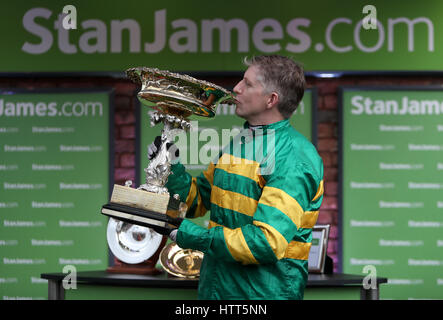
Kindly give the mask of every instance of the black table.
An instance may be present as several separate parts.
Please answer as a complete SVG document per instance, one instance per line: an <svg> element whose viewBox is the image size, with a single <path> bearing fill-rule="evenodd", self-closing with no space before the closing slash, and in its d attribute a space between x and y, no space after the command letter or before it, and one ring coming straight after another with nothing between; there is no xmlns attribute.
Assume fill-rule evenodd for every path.
<svg viewBox="0 0 443 320"><path fill-rule="evenodd" d="M167 300L182 299L189 300L196 299L197 295L198 280L170 277L165 273L155 276L108 273L104 271L85 271L74 274L54 273L41 274L41 278L48 280L48 299L52 300L75 299L89 300L128 299L146 299ZM305 300L314 299L318 300L327 299L339 300L346 299L352 299L375 300L379 298L379 285L387 282L387 278L377 278L371 288L363 285L365 276L345 274L309 274L305 295ZM74 282L68 280L67 275L71 278Z"/></svg>

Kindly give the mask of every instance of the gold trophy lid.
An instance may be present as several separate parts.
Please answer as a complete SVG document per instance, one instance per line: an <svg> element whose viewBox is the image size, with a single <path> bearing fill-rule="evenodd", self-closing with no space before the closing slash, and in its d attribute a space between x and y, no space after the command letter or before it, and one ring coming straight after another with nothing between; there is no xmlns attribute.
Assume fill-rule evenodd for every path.
<svg viewBox="0 0 443 320"><path fill-rule="evenodd" d="M126 69L127 76L134 82L142 86L141 90L138 94L138 98L142 104L167 114L179 115L185 118L191 115L196 115L206 117L214 117L217 106L221 103L234 103L234 98L232 93L225 89L210 82L196 79L190 76L171 72L166 70L160 70L156 68L140 67Z"/></svg>
<svg viewBox="0 0 443 320"><path fill-rule="evenodd" d="M194 278L198 278L200 274L200 269L204 254L200 251L188 249L183 249L178 246L175 242L171 242L161 250L159 261L164 270L170 274L179 277L192 279Z"/></svg>

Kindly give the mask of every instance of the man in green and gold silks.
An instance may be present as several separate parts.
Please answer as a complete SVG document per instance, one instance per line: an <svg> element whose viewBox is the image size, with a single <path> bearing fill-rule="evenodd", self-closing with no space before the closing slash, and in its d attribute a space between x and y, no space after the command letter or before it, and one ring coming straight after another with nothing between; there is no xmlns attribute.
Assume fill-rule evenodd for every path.
<svg viewBox="0 0 443 320"><path fill-rule="evenodd" d="M306 85L302 66L288 58L274 55L254 57L244 61L248 67L243 78L234 88L236 96L236 115L246 120L243 130L224 147L216 159L211 162L199 177L191 177L180 162L172 165L172 173L166 185L170 192L179 194L181 199L185 199L188 206L187 217L178 228L171 232L170 236L180 247L202 251L205 255L200 272L198 298L203 299L302 299L308 276L308 258L312 237L312 229L316 222L323 197L323 163L314 146L291 126L288 119L295 111L303 96ZM210 221L207 229L192 222L190 218L202 216L210 210ZM155 153L156 146L152 146L151 154Z"/></svg>

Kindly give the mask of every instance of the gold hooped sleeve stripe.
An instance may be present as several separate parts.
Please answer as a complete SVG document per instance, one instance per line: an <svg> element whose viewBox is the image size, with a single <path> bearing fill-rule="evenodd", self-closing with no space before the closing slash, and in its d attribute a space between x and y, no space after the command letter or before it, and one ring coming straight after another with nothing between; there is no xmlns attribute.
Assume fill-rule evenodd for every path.
<svg viewBox="0 0 443 320"><path fill-rule="evenodd" d="M297 227L300 227L304 211L297 201L292 197L288 194L282 190L274 187L265 186L261 197L259 203L275 208L287 215L293 222Z"/></svg>
<svg viewBox="0 0 443 320"><path fill-rule="evenodd" d="M218 227L217 226L223 227L223 226L211 220L210 220L208 225L208 229L210 229L214 227Z"/></svg>
<svg viewBox="0 0 443 320"><path fill-rule="evenodd" d="M211 195L211 203L212 203L218 206L229 210L233 210L238 212L249 216L253 216L256 210L258 203L255 199L250 198L239 193L234 192L222 189L213 185Z"/></svg>
<svg viewBox="0 0 443 320"><path fill-rule="evenodd" d="M264 178L260 174L260 165L258 162L250 160L237 157L224 153L220 158L216 166L216 168L223 170L229 173L243 176L255 181L262 189L265 183Z"/></svg>
<svg viewBox="0 0 443 320"><path fill-rule="evenodd" d="M225 227L223 230L225 242L230 253L235 260L241 262L245 264L258 264L258 262L253 255L248 246L242 232L242 228L230 229Z"/></svg>
<svg viewBox="0 0 443 320"><path fill-rule="evenodd" d="M311 246L311 243L306 243L294 241L291 241L288 246L284 255L284 258L288 258L302 260L308 260L310 250Z"/></svg>
<svg viewBox="0 0 443 320"><path fill-rule="evenodd" d="M259 203L275 208L287 215L293 222L298 228L313 228L318 218L319 211L304 211L298 202L292 197L288 194L282 190L277 188L267 186L263 189L263 193L259 201Z"/></svg>
<svg viewBox="0 0 443 320"><path fill-rule="evenodd" d="M190 192L189 190L188 196L186 200L186 204L188 208L190 208L197 194L197 186L196 179L197 178L193 177L191 183Z"/></svg>
<svg viewBox="0 0 443 320"><path fill-rule="evenodd" d="M277 235L278 232L271 236L270 237L268 231L265 235L274 252L276 252L276 245L282 246L283 248L287 245L283 255L280 253L278 258L286 258L302 260L308 260L309 252L311 247L311 243L305 243L296 241L292 241L288 244L284 238ZM240 261L241 257L247 257L247 261L251 261L251 263L258 263L252 254L244 239L240 228L236 229L236 234L225 230L235 231L231 229L225 228L224 233L226 244L227 242L228 249L235 260ZM223 226L212 221L209 221L208 229L218 226L223 227ZM254 224L258 226L266 224L255 220ZM230 242L239 236L240 243ZM227 240L226 236L230 236L231 240ZM244 247L245 251L241 251ZM268 228L267 224L265 228Z"/></svg>
<svg viewBox="0 0 443 320"><path fill-rule="evenodd" d="M254 221L253 224L261 228L261 230L265 236L267 240L267 241L275 255L277 259L280 259L284 257L285 251L280 249L283 248L287 248L285 247L289 244L286 240L276 229L269 225L265 223L258 221Z"/></svg>
<svg viewBox="0 0 443 320"><path fill-rule="evenodd" d="M256 264L258 263L246 243L240 228L233 229L224 228L224 236L229 251L235 260L240 261L244 261L244 263L249 263ZM271 237L269 231L265 235L269 242L274 252L276 252L275 245L283 246L282 248L286 247L286 250L282 253L278 253L278 259L285 258L301 260L308 260L311 244L312 243L305 243L296 241L292 241L288 244L284 238L277 235L279 233L274 233ZM220 225L210 220L208 228L211 228ZM257 221L253 224L259 226L260 222Z"/></svg>
<svg viewBox="0 0 443 320"><path fill-rule="evenodd" d="M198 199L197 200L197 207L195 211L194 216L195 218L200 217L204 215L208 209L206 208L205 207L201 198L201 196L199 192L197 195Z"/></svg>
<svg viewBox="0 0 443 320"><path fill-rule="evenodd" d="M307 211L305 212L304 212L301 220L301 224L300 227L303 228L313 228L315 225L317 221L319 213L319 211Z"/></svg>
<svg viewBox="0 0 443 320"><path fill-rule="evenodd" d="M200 193L197 192L197 180L194 176L192 179L191 186L186 202L187 207L190 208L196 196L197 198L197 207L195 210L194 216L195 218L203 216L206 212L208 210L204 206Z"/></svg>
<svg viewBox="0 0 443 320"><path fill-rule="evenodd" d="M213 179L214 175L215 166L213 162L209 162L211 163L209 164L207 170L204 171L203 174L210 184L212 188L213 183Z"/></svg>
<svg viewBox="0 0 443 320"><path fill-rule="evenodd" d="M313 201L317 200L319 197L323 195L324 191L324 182L322 179L317 190L316 194L312 200Z"/></svg>
<svg viewBox="0 0 443 320"><path fill-rule="evenodd" d="M187 207L190 208L196 196L198 197L197 202L197 207L194 214L194 217L199 217L203 215L207 210L204 206L202 201L201 196L198 192L197 178L193 177L191 182L191 186L187 197L185 202L186 202ZM215 167L213 163L211 162L208 166L207 170L204 171L203 174L210 184L212 187L213 183L213 179L214 171Z"/></svg>

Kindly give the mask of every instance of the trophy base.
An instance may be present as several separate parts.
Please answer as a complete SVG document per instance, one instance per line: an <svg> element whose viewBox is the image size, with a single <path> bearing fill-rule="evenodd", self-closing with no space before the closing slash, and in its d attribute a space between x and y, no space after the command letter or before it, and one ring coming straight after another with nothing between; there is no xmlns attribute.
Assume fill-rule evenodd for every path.
<svg viewBox="0 0 443 320"><path fill-rule="evenodd" d="M186 204L182 202L176 197L172 197L168 194L160 194L144 190L135 189L127 186L122 186L115 184L113 190L110 201L110 203L114 203L138 208L149 211L166 214L171 217L175 218L184 216L186 212L187 208Z"/></svg>
<svg viewBox="0 0 443 320"><path fill-rule="evenodd" d="M163 271L155 267L160 255L160 253L167 241L167 237L164 236L160 245L156 252L148 259L140 263L134 264L129 264L124 262L120 260L116 257L114 257L114 261L115 265L113 266L109 266L105 271L109 273L128 274L149 275L158 275L164 272Z"/></svg>
<svg viewBox="0 0 443 320"><path fill-rule="evenodd" d="M155 264L151 265L130 265L122 263L124 264L120 266L116 266L108 267L105 271L109 273L126 274L148 275L158 275L162 273L163 273L163 271L159 269L155 268Z"/></svg>

